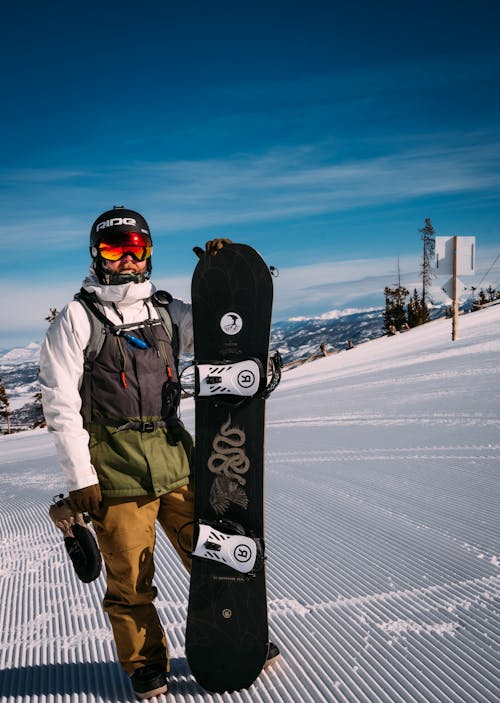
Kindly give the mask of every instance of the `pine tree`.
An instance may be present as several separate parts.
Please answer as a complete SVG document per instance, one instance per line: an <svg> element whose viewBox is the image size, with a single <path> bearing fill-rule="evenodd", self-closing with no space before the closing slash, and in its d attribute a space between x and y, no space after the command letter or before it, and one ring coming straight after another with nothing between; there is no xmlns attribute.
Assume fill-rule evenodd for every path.
<svg viewBox="0 0 500 703"><path fill-rule="evenodd" d="M407 289L400 285L393 288L385 287L384 292L386 302L384 314L384 329L389 333L392 327L399 331L403 325L407 323L405 307L405 300L409 293Z"/></svg>
<svg viewBox="0 0 500 703"><path fill-rule="evenodd" d="M493 288L491 284L490 284L488 288L486 290L487 298L488 302L492 302L498 299L499 297L499 293L497 290Z"/></svg>
<svg viewBox="0 0 500 703"><path fill-rule="evenodd" d="M422 305L427 311L427 317L426 322L428 319L428 310L427 305L428 291L430 287L432 278L432 262L435 251L435 231L432 225L430 218L425 218L425 226L419 230L422 234L423 248L423 257L421 270L422 276Z"/></svg>
<svg viewBox="0 0 500 703"><path fill-rule="evenodd" d="M415 289L408 304L407 309L408 325L411 327L415 327L429 321L429 311L423 300L423 297L419 296L417 289Z"/></svg>
<svg viewBox="0 0 500 703"><path fill-rule="evenodd" d="M418 306L419 308L418 294L416 289L414 289L414 292L408 303L407 310L407 314L408 324L410 328L412 328L418 325Z"/></svg>
<svg viewBox="0 0 500 703"><path fill-rule="evenodd" d="M486 290L481 288L477 295L477 299L476 304L480 306L500 299L500 291L492 287L490 284ZM475 289L473 289L475 294Z"/></svg>
<svg viewBox="0 0 500 703"><path fill-rule="evenodd" d="M11 433L10 410L10 401L6 390L1 378L0 379L0 417L5 418L7 422L7 433L10 434Z"/></svg>

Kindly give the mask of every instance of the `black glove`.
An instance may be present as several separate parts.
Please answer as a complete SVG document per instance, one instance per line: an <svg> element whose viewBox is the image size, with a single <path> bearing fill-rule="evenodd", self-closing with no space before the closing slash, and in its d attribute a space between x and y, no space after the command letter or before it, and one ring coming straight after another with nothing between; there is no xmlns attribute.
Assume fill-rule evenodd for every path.
<svg viewBox="0 0 500 703"><path fill-rule="evenodd" d="M59 500L49 508L49 514L54 523L63 533L65 547L77 575L83 582L88 583L96 579L100 574L102 562L102 558L95 539L92 533L86 526L83 515L79 512L75 514L75 509L70 505L69 498L63 498L62 493ZM79 490L72 493L80 493Z"/></svg>
<svg viewBox="0 0 500 703"><path fill-rule="evenodd" d="M97 513L102 497L99 484L94 484L84 488L69 492L69 499L72 507L76 512L87 513Z"/></svg>

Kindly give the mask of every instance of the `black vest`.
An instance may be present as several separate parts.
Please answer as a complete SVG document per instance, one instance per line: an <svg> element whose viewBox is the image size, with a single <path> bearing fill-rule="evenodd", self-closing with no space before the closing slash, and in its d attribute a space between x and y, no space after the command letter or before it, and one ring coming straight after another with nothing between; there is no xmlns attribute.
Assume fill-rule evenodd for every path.
<svg viewBox="0 0 500 703"><path fill-rule="evenodd" d="M148 348L140 348L126 339L123 335L117 335L107 331L101 350L92 362L82 388L82 397L86 403L90 400L90 421L108 423L108 421L124 423L128 421L163 421L170 424L176 418L179 399L179 386L175 359L171 342L160 320L152 320L144 327L135 328L127 324L127 334L146 343Z"/></svg>
<svg viewBox="0 0 500 703"><path fill-rule="evenodd" d="M92 341L86 354L81 393L84 424L90 435L89 449L92 463L97 471L103 495L118 497L153 494L158 496L188 482L192 455L192 440L178 418L180 392L176 364L176 357L167 327L160 319L151 319L135 324L116 326L111 323L105 324L86 307L92 327L91 339L101 338L95 350ZM174 331L174 344L177 337Z"/></svg>

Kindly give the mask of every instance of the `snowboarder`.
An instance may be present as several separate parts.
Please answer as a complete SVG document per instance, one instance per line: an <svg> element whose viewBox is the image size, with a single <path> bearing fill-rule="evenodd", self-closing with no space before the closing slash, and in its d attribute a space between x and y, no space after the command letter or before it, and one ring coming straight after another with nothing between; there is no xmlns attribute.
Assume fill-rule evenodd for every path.
<svg viewBox="0 0 500 703"><path fill-rule="evenodd" d="M41 350L39 375L45 419L54 439L74 513L89 513L106 568L107 588L103 604L111 623L119 659L139 698L147 698L167 692L168 653L165 634L153 602L157 592L153 584L156 520L161 524L188 571L191 560L176 540L181 527L184 547L192 538L192 529L185 526L193 520L192 461L192 439L178 417L179 389L176 365L178 354L192 349L193 339L191 306L164 293L155 297L155 288L150 279L152 267L152 239L147 221L137 212L119 206L100 215L92 225L90 237L91 268L79 295L61 311L49 328ZM223 239L207 241L206 252L214 254L226 243ZM270 645L270 653L277 654L276 648Z"/></svg>

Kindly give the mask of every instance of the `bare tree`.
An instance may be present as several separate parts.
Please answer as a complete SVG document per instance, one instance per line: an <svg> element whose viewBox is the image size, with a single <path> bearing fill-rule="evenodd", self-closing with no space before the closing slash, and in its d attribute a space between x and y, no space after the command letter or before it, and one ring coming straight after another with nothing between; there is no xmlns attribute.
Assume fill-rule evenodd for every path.
<svg viewBox="0 0 500 703"><path fill-rule="evenodd" d="M432 277L432 262L435 251L435 231L432 225L430 218L425 218L425 226L419 230L422 234L423 248L423 256L421 274L422 272L422 307L427 310L427 305L428 289L430 288Z"/></svg>
<svg viewBox="0 0 500 703"><path fill-rule="evenodd" d="M37 391L33 396L34 401L33 406L33 415L32 428L42 427L46 427L46 423L45 418L43 412L42 399L42 395L41 391Z"/></svg>

